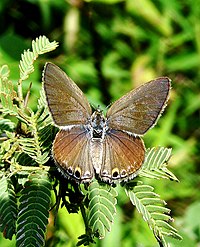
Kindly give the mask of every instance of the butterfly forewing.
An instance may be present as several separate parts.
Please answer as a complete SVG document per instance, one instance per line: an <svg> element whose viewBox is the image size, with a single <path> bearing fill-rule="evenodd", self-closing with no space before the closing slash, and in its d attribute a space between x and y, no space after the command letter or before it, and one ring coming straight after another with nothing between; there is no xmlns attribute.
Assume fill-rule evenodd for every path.
<svg viewBox="0 0 200 247"><path fill-rule="evenodd" d="M170 79L166 77L162 77L164 78L159 78L151 81L128 93L115 102L109 109L107 113L107 122L109 127L113 129L121 130L130 132L138 135L142 135L150 128L155 124L160 115L164 109L168 98L170 87Z"/></svg>
<svg viewBox="0 0 200 247"><path fill-rule="evenodd" d="M69 130L62 130L58 132L54 141L53 150L53 156L59 168L60 168L64 175L68 175L69 177L73 178L78 181L82 181L86 182L91 180L94 175L94 169L92 163L90 152L90 136L88 132L82 127L74 127Z"/></svg>
<svg viewBox="0 0 200 247"><path fill-rule="evenodd" d="M43 78L44 88L47 100L48 105L53 119L56 125L60 126L60 127L64 126L85 124L88 120L92 112L91 108L86 98L83 93L75 83L57 66L51 63L46 63L43 74Z"/></svg>
<svg viewBox="0 0 200 247"><path fill-rule="evenodd" d="M141 167L143 163L145 155L145 148L142 140L138 137L132 136L124 132L115 130L110 130L106 135L103 144L103 153L102 164L100 172L100 177L105 181L113 182L115 180L122 180L131 179L137 175L137 172Z"/></svg>

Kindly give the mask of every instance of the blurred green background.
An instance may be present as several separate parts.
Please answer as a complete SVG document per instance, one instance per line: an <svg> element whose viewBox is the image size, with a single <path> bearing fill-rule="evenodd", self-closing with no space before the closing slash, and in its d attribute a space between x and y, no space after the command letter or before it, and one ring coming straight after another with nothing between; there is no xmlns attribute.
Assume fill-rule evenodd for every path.
<svg viewBox="0 0 200 247"><path fill-rule="evenodd" d="M148 132L144 138L146 147L160 146L172 147L173 155L169 163L169 168L179 179L180 183L168 181L147 180L167 203L175 220L174 225L182 236L184 241L180 242L170 240L172 246L200 246L200 157L199 153L200 119L200 0L194 0L135 0L84 0L1 0L0 5L0 65L8 64L11 70L11 79L16 83L19 76L18 66L21 54L26 49L31 48L31 41L40 35L46 35L51 41L56 40L60 45L54 52L41 56L35 64L35 71L24 84L24 91L32 81L33 84L29 106L35 109L41 86L41 75L43 67L46 61L50 61L61 67L75 81L88 97L90 103L95 107L99 104L105 109L109 104L133 88L145 82L160 76L169 76L172 80L172 87L170 100L167 108L156 127ZM158 246L150 230L124 194L119 192L119 205L112 231L105 239L97 242L95 246L104 246L127 247L131 246L146 247ZM84 226L80 215L69 215L63 208L59 213L57 224L55 228L50 224L47 236L47 246L75 246L78 236L84 233ZM1 233L0 238L0 246L15 246L15 241L4 240Z"/></svg>

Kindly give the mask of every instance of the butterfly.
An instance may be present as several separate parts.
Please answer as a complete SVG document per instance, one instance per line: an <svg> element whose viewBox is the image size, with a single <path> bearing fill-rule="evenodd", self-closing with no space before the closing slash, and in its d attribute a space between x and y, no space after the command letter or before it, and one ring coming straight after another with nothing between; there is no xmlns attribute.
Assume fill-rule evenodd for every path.
<svg viewBox="0 0 200 247"><path fill-rule="evenodd" d="M137 176L139 169L141 168L145 158L145 146L141 136L154 126L166 106L171 86L171 80L166 77L161 77L151 81L127 93L111 105L105 116L99 107L92 114L92 109L86 97L77 85L58 66L48 62L44 67L43 76L43 85L49 110L55 125L60 129L55 138L52 150L55 162L59 169L67 178L71 178L79 182L89 182L97 175L103 182L113 183L117 181L130 180Z"/></svg>

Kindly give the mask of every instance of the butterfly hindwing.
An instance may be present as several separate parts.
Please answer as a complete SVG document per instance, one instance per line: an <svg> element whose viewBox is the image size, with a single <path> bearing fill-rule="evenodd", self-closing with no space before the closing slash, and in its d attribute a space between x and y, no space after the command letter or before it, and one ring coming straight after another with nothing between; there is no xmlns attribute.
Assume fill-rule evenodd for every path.
<svg viewBox="0 0 200 247"><path fill-rule="evenodd" d="M53 156L56 163L64 175L68 175L69 177L73 178L78 181L82 181L86 182L91 180L94 176L94 169L92 163L90 152L90 142L91 138L87 130L83 127L74 127L69 130L60 130L57 134L53 146Z"/></svg>
<svg viewBox="0 0 200 247"><path fill-rule="evenodd" d="M138 171L142 165L144 160L145 154L145 148L143 142L140 137L133 136L121 131L114 130L110 130L105 136L103 144L102 164L101 167L100 176L103 180L111 182L118 180L131 179L136 176Z"/></svg>

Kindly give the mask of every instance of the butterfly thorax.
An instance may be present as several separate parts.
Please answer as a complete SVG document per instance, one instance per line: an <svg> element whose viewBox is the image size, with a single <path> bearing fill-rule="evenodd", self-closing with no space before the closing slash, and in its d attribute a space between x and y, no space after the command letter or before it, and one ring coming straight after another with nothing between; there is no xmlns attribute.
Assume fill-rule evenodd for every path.
<svg viewBox="0 0 200 247"><path fill-rule="evenodd" d="M106 126L106 120L103 114L102 109L101 111L98 107L97 109L92 115L90 121L90 123L92 131L92 138L103 138L104 136L104 134Z"/></svg>

